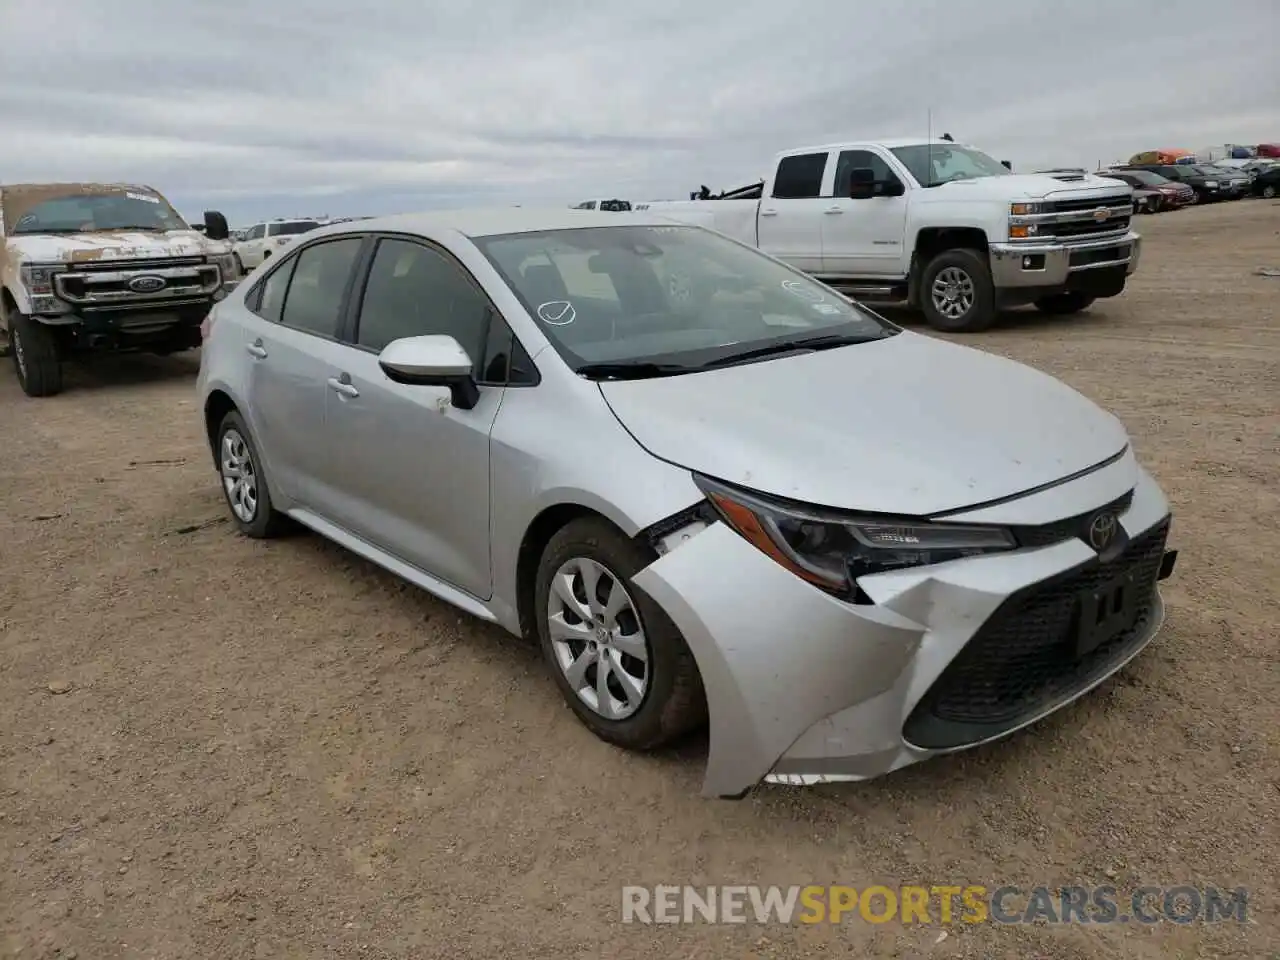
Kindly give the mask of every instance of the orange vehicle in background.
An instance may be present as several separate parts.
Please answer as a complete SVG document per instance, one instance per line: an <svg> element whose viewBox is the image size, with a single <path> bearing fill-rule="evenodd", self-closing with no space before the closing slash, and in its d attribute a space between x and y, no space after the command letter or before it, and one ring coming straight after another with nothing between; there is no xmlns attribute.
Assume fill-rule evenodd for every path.
<svg viewBox="0 0 1280 960"><path fill-rule="evenodd" d="M1161 149L1136 154L1128 160L1131 165L1167 164L1186 163L1194 162L1194 152L1180 149Z"/></svg>

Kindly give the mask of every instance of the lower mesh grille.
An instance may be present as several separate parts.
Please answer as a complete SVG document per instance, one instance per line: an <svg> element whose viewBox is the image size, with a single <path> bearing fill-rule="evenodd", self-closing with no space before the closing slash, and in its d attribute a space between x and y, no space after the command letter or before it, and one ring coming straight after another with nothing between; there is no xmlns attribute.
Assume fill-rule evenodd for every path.
<svg viewBox="0 0 1280 960"><path fill-rule="evenodd" d="M1095 562L1053 580L1031 586L1005 601L941 674L908 719L903 731L908 741L922 748L941 749L960 746L996 736L1029 720L1055 702L1088 685L1124 660L1149 629L1156 583L1171 523L1168 518L1130 542L1120 555L1108 563ZM1129 572L1138 591L1135 625L1080 657L1073 647L1083 594Z"/></svg>

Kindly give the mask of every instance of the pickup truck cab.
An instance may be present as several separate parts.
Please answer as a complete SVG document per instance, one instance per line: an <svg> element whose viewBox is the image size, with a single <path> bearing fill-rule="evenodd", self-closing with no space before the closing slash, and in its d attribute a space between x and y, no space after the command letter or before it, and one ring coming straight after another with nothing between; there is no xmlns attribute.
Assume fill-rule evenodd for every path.
<svg viewBox="0 0 1280 960"><path fill-rule="evenodd" d="M167 354L200 346L201 326L209 310L238 283L225 216L207 211L202 233L185 222L161 194L151 187L125 184L51 183L0 186L0 355L12 354L20 385L29 396L49 396L62 389L62 363L68 356L99 351L139 351Z"/></svg>
<svg viewBox="0 0 1280 960"><path fill-rule="evenodd" d="M835 144L789 150L777 155L771 174L759 184L726 192L717 198L635 204L635 208L706 226L751 245L857 299L905 303L922 311L933 328L947 331L977 331L990 325L1001 308L1032 302L1045 313L1070 314L1087 308L1095 299L1120 295L1139 260L1140 237L1129 228L1135 200L1130 186L1074 170L1053 175L1020 175L973 147L946 140L923 139Z"/></svg>

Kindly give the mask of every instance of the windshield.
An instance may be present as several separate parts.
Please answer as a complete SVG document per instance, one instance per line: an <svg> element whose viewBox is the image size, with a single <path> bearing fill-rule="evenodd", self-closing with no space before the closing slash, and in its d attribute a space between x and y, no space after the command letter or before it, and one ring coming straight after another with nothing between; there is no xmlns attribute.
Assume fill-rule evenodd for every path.
<svg viewBox="0 0 1280 960"><path fill-rule="evenodd" d="M662 364L664 372L683 372L801 340L811 338L849 337L850 342L884 338L899 329L861 310L830 289L742 245L696 226L634 226L556 230L476 238L474 242L501 274L563 358L575 371L593 364L621 365Z"/></svg>
<svg viewBox="0 0 1280 960"><path fill-rule="evenodd" d="M180 216L160 197L148 193L122 191L118 193L92 194L70 194L49 199L34 205L18 220L13 229L13 234L72 233L129 230L150 230L161 231L190 229Z"/></svg>
<svg viewBox="0 0 1280 960"><path fill-rule="evenodd" d="M1170 183L1169 179L1149 171L1126 171L1126 177L1136 181L1146 186L1155 187L1165 185Z"/></svg>
<svg viewBox="0 0 1280 960"><path fill-rule="evenodd" d="M267 236L290 235L301 234L318 227L319 223L315 221L293 221L291 222L270 223L267 227Z"/></svg>
<svg viewBox="0 0 1280 960"><path fill-rule="evenodd" d="M1212 177L1218 177L1229 174L1229 171L1206 165L1196 165L1191 169L1203 176Z"/></svg>
<svg viewBox="0 0 1280 960"><path fill-rule="evenodd" d="M989 156L972 148L931 144L920 144L891 149L894 156L908 168L912 175L922 186L931 187L958 180L1010 175L1011 171Z"/></svg>

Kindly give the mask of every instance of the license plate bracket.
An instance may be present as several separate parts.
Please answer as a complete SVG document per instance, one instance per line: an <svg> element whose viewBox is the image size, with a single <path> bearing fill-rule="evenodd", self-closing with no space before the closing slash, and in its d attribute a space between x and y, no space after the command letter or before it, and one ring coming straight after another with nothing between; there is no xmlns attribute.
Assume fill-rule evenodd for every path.
<svg viewBox="0 0 1280 960"><path fill-rule="evenodd" d="M1138 594L1137 585L1131 573L1124 573L1113 578L1093 589L1084 591L1078 597L1078 620L1074 648L1077 657L1083 657L1132 627L1136 619Z"/></svg>

